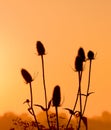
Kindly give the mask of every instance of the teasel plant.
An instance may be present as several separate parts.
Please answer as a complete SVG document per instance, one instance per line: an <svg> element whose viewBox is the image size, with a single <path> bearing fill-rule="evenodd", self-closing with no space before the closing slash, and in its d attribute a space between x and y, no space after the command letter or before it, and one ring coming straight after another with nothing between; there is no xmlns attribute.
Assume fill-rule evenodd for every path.
<svg viewBox="0 0 111 130"><path fill-rule="evenodd" d="M69 124L73 114L74 116L76 112L75 109L78 102L78 98L79 100L80 111L78 112L79 114L79 120L77 130L79 130L80 129L81 119L86 127L86 130L88 130L87 123L87 117L84 116L84 114L86 107L87 102L89 95L90 95L95 92L89 92L90 85L91 69L92 64L92 60L94 60L94 55L93 51L89 51L87 54L87 56L88 58L85 57L85 53L83 49L84 48L79 48L78 53L77 57L76 55L75 64L75 69L78 73L78 75L79 85L77 94L75 103L73 109L65 108L65 109L69 111L70 115L71 114L67 124L66 129L67 129ZM81 84L82 79L83 67L83 62L87 62L85 61L89 61L89 68L88 81L87 90L86 94L83 94L81 90L81 86L82 82ZM85 96L85 100L84 105L82 101L82 96Z"/></svg>
<svg viewBox="0 0 111 130"><path fill-rule="evenodd" d="M83 62L85 62L86 61L84 49L81 47L78 49L78 53L75 59L74 65L75 67L75 71L78 72L78 78L79 84L77 93L76 100L75 100L73 108L71 114L70 112L70 117L66 126L66 130L68 127L70 122L73 115L73 111L75 114L75 110L78 102L78 98L80 101L80 113L82 113L82 104L81 89L81 82L82 78L83 66ZM80 116L79 125L78 127L80 127L81 118Z"/></svg>
<svg viewBox="0 0 111 130"><path fill-rule="evenodd" d="M47 94L46 85L45 80L45 76L44 63L44 62L45 48L41 41L37 41L36 44L36 48L39 56L41 56L42 68L42 72L43 82L44 90L45 102L45 106L46 112L47 122L50 130L50 122L48 116L48 109L47 111L48 107ZM41 106L41 108L42 108L42 107Z"/></svg>
<svg viewBox="0 0 111 130"><path fill-rule="evenodd" d="M25 69L21 69L21 73L26 83L29 84L30 90L30 100L28 99L23 103L27 103L29 107L28 110L32 116L33 116L37 127L36 126L37 130L40 130L39 127L36 115L35 116L35 112L33 106L33 98L32 85L32 81L33 81L32 77L29 72Z"/></svg>
<svg viewBox="0 0 111 130"><path fill-rule="evenodd" d="M78 73L78 77L79 85L78 89L79 101L80 106L79 104L80 107L79 118L78 126L77 130L81 129L80 128L81 121L82 117L82 97L81 93L82 95L81 86L82 77L83 67L83 63L85 60L85 53L83 48L79 48L78 53L78 55L76 57L75 64L75 68ZM78 96L77 97L78 99Z"/></svg>
<svg viewBox="0 0 111 130"><path fill-rule="evenodd" d="M92 64L92 60L94 60L94 52L90 50L89 52L88 50L87 56L88 58L87 59L89 62L89 69L88 80L87 91L85 96L84 94L85 98L85 101L82 114L83 116L86 108L87 101L90 94L95 93L93 92L89 92L90 85L91 71Z"/></svg>
<svg viewBox="0 0 111 130"><path fill-rule="evenodd" d="M59 124L58 111L58 107L60 106L61 98L60 86L58 85L57 85L54 87L52 101L52 105L55 107L56 115L57 130L59 130Z"/></svg>

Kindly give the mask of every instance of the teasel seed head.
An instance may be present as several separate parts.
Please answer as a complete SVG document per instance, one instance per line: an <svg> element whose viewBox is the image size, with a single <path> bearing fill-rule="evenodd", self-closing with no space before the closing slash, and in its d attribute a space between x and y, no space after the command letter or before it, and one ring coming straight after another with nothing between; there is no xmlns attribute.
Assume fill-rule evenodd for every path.
<svg viewBox="0 0 111 130"><path fill-rule="evenodd" d="M37 41L36 46L38 54L39 55L45 55L45 49L42 43L40 42L42 41Z"/></svg>
<svg viewBox="0 0 111 130"><path fill-rule="evenodd" d="M61 97L60 86L56 85L58 86L55 86L53 93L52 103L54 107L55 105L56 107L60 106Z"/></svg>
<svg viewBox="0 0 111 130"><path fill-rule="evenodd" d="M31 83L33 80L29 72L25 69L21 69L21 73L26 82L27 83Z"/></svg>
<svg viewBox="0 0 111 130"><path fill-rule="evenodd" d="M87 55L89 60L93 60L94 58L94 52L93 51L89 51Z"/></svg>
<svg viewBox="0 0 111 130"><path fill-rule="evenodd" d="M82 61L85 61L85 53L83 48L81 46L78 51L78 57L79 55L82 59Z"/></svg>
<svg viewBox="0 0 111 130"><path fill-rule="evenodd" d="M83 59L79 56L77 56L75 60L75 67L76 71L82 71L83 69Z"/></svg>

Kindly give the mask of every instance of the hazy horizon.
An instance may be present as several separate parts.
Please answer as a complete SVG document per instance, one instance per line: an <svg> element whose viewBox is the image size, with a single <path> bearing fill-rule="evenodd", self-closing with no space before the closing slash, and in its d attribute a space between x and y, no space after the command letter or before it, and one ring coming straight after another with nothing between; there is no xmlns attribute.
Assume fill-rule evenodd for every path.
<svg viewBox="0 0 111 130"><path fill-rule="evenodd" d="M90 118L88 118L88 126L89 130L99 130L97 129L106 130L110 130L111 128L111 113L106 111L105 111L99 116L94 116ZM5 115L0 116L0 128L2 129L9 130L9 128L16 128L17 130L17 126L13 124L15 123L13 122L14 118L15 120L20 118L21 119L25 122L26 121L31 121L31 118L33 121L33 119L30 114L26 113L28 112L20 114L19 115L12 112L8 112L4 114ZM46 123L46 116L45 118L46 114L45 113L41 111L37 116L41 125L47 126ZM60 117L64 117L66 118L66 121L63 120L65 119L61 119L61 124L63 124L68 121L67 120L68 119L65 113L60 113ZM72 123L75 122L74 119L71 121ZM18 130L19 128L20 130L20 126L18 126ZM83 125L82 126L83 128Z"/></svg>

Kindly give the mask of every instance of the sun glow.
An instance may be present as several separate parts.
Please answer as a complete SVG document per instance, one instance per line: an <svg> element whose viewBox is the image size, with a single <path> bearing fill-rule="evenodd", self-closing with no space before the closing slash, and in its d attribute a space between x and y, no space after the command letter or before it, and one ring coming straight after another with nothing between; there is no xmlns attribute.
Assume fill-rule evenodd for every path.
<svg viewBox="0 0 111 130"><path fill-rule="evenodd" d="M0 23L0 114L10 110L21 113L27 110L26 106L22 104L24 100L29 97L29 87L25 84L20 72L21 68L26 68L31 74L33 78L35 74L39 73L33 82L33 86L35 94L36 99L40 104L44 104L44 98L42 85L41 78L41 67L40 58L37 54L36 49L36 41L40 40L44 45L46 49L46 55L44 56L45 64L45 72L48 95L49 100L51 98L53 89L56 84L61 85L61 91L65 99L64 106L72 106L71 100L74 98L76 92L77 74L70 68L74 66L74 59L77 53L78 47L83 47L86 52L93 50L97 54L94 62L92 68L91 87L95 94L89 98L87 112L88 116L99 114L104 110L110 110L111 103L108 102L109 99L111 82L110 83L111 68L110 70L111 63L109 57L110 57L111 39L110 37L111 33L111 20L110 16L111 12L111 1L107 0L107 2L103 1L99 2L99 0L93 1L74 1L72 0L67 2L63 0L55 2L49 1L51 2L35 1L21 1L23 0L16 1L12 0L7 2L3 1L1 3L0 14L1 18ZM104 92L104 98L102 97ZM92 110L92 105L94 107Z"/></svg>

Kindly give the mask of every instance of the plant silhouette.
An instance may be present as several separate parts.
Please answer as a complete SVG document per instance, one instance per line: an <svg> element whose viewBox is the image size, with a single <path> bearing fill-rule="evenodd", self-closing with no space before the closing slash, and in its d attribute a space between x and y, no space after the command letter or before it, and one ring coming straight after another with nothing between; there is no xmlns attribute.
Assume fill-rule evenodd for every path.
<svg viewBox="0 0 111 130"><path fill-rule="evenodd" d="M29 99L26 100L26 102L27 102L29 106L28 111L32 114L35 120L35 122L37 126L38 130L39 130L39 127L37 119L33 108L33 99L32 86L31 82L33 81L31 76L29 72L27 70L23 69L22 68L21 73L27 84L28 83L30 87L30 94L31 100L31 104L29 105Z"/></svg>
<svg viewBox="0 0 111 130"><path fill-rule="evenodd" d="M61 96L60 90L60 86L56 85L58 86L55 86L53 93L53 96L52 101L53 105L55 108L56 114L57 126L57 130L59 130L59 126L58 113L58 107L60 106Z"/></svg>
<svg viewBox="0 0 111 130"><path fill-rule="evenodd" d="M44 65L44 57L43 57L45 54L45 49L42 43L40 42L42 41L37 41L36 46L38 54L39 55L41 56L42 66L43 82L44 90L45 100L46 112L47 120L49 128L50 128L50 123L48 118L48 114L47 103L47 94L46 87L45 78Z"/></svg>
<svg viewBox="0 0 111 130"><path fill-rule="evenodd" d="M67 123L63 125L65 126L64 130L68 130L69 129L69 125L71 121L72 115L78 121L77 124L76 130L80 130L81 126L81 121L82 121L86 129L87 130L88 130L87 119L84 115L86 108L88 97L95 92L90 92L90 88L91 72L92 61L94 60L94 52L90 50L87 54L87 58L85 55L85 52L83 48L81 46L78 50L77 55L74 62L74 72L77 72L78 76L78 88L75 101L72 109L70 108L64 108L64 110L69 111L70 116ZM33 106L35 106L39 107L44 111L46 112L47 121L49 129L50 130L59 130L60 128L58 111L58 107L62 106L60 105L61 99L61 95L60 86L58 85L55 86L53 91L52 98L48 103L47 98L47 92L45 80L44 62L45 49L44 46L41 41L37 41L36 46L37 51L39 56L41 57L42 69L42 73L43 83L44 93L45 107L41 105L33 103L33 97L32 88L32 84L31 84L33 80L30 74L26 69L22 69L21 72L21 73L27 84L29 84L30 88L30 100L28 99L27 98L25 102L23 102L28 104L28 110L30 113L34 118L36 125L37 130L42 130L42 127L41 129L37 120ZM82 80L84 69L83 70L84 63L86 64L87 60L89 63L88 81L86 89L87 90L86 93L83 93L81 87L82 89ZM52 128L51 124L52 124L50 116L48 112L51 106L55 107L55 113L57 114L53 115L56 117L56 126ZM77 110L76 111L78 103L79 105L79 110ZM85 101L83 101L82 97L85 97ZM72 130L75 130L73 127Z"/></svg>

